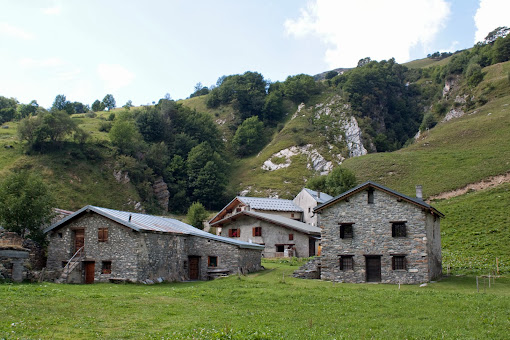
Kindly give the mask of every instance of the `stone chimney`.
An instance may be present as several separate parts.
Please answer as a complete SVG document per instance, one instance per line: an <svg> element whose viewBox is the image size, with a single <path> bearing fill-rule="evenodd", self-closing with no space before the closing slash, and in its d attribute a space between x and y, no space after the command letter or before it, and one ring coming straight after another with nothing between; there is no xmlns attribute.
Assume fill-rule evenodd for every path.
<svg viewBox="0 0 510 340"><path fill-rule="evenodd" d="M318 189L317 193L317 197L320 198L320 192Z"/></svg>
<svg viewBox="0 0 510 340"><path fill-rule="evenodd" d="M422 190L422 185L416 185L416 197L421 200L423 199Z"/></svg>

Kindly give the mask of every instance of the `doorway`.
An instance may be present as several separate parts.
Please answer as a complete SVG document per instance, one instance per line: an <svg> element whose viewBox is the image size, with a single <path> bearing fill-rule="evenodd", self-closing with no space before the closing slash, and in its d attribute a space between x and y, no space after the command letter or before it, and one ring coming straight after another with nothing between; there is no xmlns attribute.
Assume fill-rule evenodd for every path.
<svg viewBox="0 0 510 340"><path fill-rule="evenodd" d="M198 256L189 256L189 279L192 280L197 280L199 279L200 269L199 271L200 257Z"/></svg>
<svg viewBox="0 0 510 340"><path fill-rule="evenodd" d="M366 281L369 282L381 282L381 256L365 256L366 262Z"/></svg>
<svg viewBox="0 0 510 340"><path fill-rule="evenodd" d="M92 284L94 283L95 271L95 262L91 261L86 261L85 263L84 261L85 271L85 284Z"/></svg>
<svg viewBox="0 0 510 340"><path fill-rule="evenodd" d="M78 229L74 230L74 252L72 253L76 253L80 248L84 246L84 236L85 230L83 229Z"/></svg>
<svg viewBox="0 0 510 340"><path fill-rule="evenodd" d="M315 250L316 246L316 239L314 238L309 238L309 257L317 255L316 254Z"/></svg>

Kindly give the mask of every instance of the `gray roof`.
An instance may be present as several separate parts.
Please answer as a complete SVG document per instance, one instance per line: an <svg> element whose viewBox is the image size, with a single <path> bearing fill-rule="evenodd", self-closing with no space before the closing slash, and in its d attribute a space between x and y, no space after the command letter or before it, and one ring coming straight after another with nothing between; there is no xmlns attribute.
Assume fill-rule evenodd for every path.
<svg viewBox="0 0 510 340"><path fill-rule="evenodd" d="M318 192L307 188L304 188L304 190L308 192L315 200L316 202L320 203L324 203L332 199L334 197L322 192L320 192L320 196L319 198Z"/></svg>
<svg viewBox="0 0 510 340"><path fill-rule="evenodd" d="M333 204L369 187L370 187L384 191L412 203L427 209L431 212L435 213L440 216L444 218L444 215L436 209L421 199L407 196L396 191L371 181L368 181L355 187L345 192L314 208L314 212L320 211L324 208Z"/></svg>
<svg viewBox="0 0 510 340"><path fill-rule="evenodd" d="M223 224L229 221L237 218L241 215L249 216L275 224L289 228L306 234L321 234L321 229L317 227L298 221L278 215L258 212L252 211L242 211L229 217L213 223L212 222L211 226L218 224Z"/></svg>
<svg viewBox="0 0 510 340"><path fill-rule="evenodd" d="M293 201L284 199L268 198L251 197L237 196L236 198L242 202L250 206L251 209L275 211L303 212L303 209L295 204Z"/></svg>
<svg viewBox="0 0 510 340"><path fill-rule="evenodd" d="M48 227L43 231L46 233L62 225L68 221L86 212L92 211L123 225L137 231L171 233L196 236L214 240L235 245L241 248L263 249L265 247L255 244L236 240L220 236L214 235L177 220L170 218L116 210L92 206L88 205L72 214Z"/></svg>

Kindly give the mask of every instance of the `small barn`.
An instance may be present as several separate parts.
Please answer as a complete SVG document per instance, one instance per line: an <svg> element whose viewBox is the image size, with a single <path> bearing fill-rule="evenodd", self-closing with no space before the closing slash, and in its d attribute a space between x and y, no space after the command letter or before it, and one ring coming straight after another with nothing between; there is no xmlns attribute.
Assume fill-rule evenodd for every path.
<svg viewBox="0 0 510 340"><path fill-rule="evenodd" d="M60 282L83 283L122 281L136 282L161 281L207 280L221 275L253 272L261 269L261 254L264 247L256 244L210 234L174 219L109 209L88 205L45 229L49 239L48 249L47 270L55 272Z"/></svg>
<svg viewBox="0 0 510 340"><path fill-rule="evenodd" d="M216 222L211 223L211 227L221 227L221 235L227 237L240 240L246 242L260 244L264 246L263 257L304 257L315 256L318 251L321 230L317 227L298 221L275 214L262 213L257 211L242 210Z"/></svg>
<svg viewBox="0 0 510 340"><path fill-rule="evenodd" d="M314 210L319 216L319 221L322 231L321 279L326 280L357 283L362 282L403 283L409 284L425 282L439 278L442 272L441 259L440 219L444 215L421 199L421 186L417 192L417 197L410 197L376 183L368 181L318 206Z"/></svg>

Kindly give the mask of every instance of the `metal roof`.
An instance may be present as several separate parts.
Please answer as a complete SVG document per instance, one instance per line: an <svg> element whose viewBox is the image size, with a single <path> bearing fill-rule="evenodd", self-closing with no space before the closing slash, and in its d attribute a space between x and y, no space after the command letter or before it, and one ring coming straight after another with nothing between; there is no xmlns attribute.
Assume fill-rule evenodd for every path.
<svg viewBox="0 0 510 340"><path fill-rule="evenodd" d="M88 205L47 228L43 231L46 233L64 224L85 212L92 211L123 225L137 231L172 233L186 235L191 235L214 240L235 245L241 248L262 249L265 247L255 244L236 240L220 236L214 235L177 220L169 218L130 212L115 210Z"/></svg>
<svg viewBox="0 0 510 340"><path fill-rule="evenodd" d="M358 192L364 190L369 187L381 190L393 195L401 198L409 202L422 207L430 210L430 212L435 213L440 216L444 218L444 215L436 209L422 200L422 199L410 197L400 193L396 191L371 181L368 181L355 187L345 192L314 208L314 212L319 211Z"/></svg>
<svg viewBox="0 0 510 340"><path fill-rule="evenodd" d="M306 234L316 234L320 235L321 229L317 227L298 221L284 217L280 215L264 213L252 211L242 211L225 219L212 223L211 226L219 224L223 224L235 219L242 215L249 216L275 224L289 228Z"/></svg>
<svg viewBox="0 0 510 340"><path fill-rule="evenodd" d="M302 212L303 212L303 209L295 204L293 201L284 199L268 198L251 197L237 196L236 198L245 204L250 206L251 209L263 210L274 211Z"/></svg>
<svg viewBox="0 0 510 340"><path fill-rule="evenodd" d="M334 197L322 192L320 192L320 198L318 192L307 188L304 188L304 190L308 192L318 203L324 203L332 199Z"/></svg>

